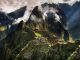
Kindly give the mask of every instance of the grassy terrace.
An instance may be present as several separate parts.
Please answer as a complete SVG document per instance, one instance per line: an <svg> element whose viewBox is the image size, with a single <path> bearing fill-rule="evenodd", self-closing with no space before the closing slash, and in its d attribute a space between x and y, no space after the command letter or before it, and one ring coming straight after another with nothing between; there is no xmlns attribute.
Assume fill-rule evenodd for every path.
<svg viewBox="0 0 80 60"><path fill-rule="evenodd" d="M55 35L51 32L47 31L49 30L35 29L34 25L33 28L31 25L31 28L29 24L29 26L24 25L24 26L21 27L23 28L18 29L10 34L2 41L4 44L3 52L1 52L2 54L0 58L0 59L5 60L79 60L80 56L80 42L78 41L73 41L70 37L70 40L66 42L62 39L58 39L54 37Z"/></svg>

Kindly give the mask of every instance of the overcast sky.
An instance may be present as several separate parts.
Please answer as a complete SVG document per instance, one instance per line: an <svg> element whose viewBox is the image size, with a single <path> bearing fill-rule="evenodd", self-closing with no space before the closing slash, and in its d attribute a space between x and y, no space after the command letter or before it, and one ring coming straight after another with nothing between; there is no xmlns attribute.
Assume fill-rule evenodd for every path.
<svg viewBox="0 0 80 60"><path fill-rule="evenodd" d="M71 5L77 1L80 1L80 0L0 0L0 8L2 8L2 11L7 12L8 13L13 11L23 6L27 6L27 9L30 9L31 7L34 7L35 5L38 5L42 3L48 2L48 3L52 3L53 2L53 3L67 3ZM26 11L25 16L22 19L26 17L28 18L29 13L28 13L28 10ZM1 10L1 9L0 10ZM21 20L21 19L20 20ZM24 19L25 20L25 19Z"/></svg>
<svg viewBox="0 0 80 60"><path fill-rule="evenodd" d="M71 5L75 2L78 1L80 1L80 0L0 0L0 7L4 9L2 10L9 12L14 10L20 8L20 7L25 5L29 7L27 8L30 9L30 8L36 6L34 5L38 5L45 2L52 3L50 2L59 3L67 3Z"/></svg>

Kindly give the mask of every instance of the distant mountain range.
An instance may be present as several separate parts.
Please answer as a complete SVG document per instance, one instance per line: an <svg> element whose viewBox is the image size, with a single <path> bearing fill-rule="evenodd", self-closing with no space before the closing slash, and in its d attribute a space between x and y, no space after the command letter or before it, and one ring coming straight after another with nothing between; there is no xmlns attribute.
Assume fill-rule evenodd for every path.
<svg viewBox="0 0 80 60"><path fill-rule="evenodd" d="M63 2L63 0L61 0L61 4L60 1L55 1L55 0L54 1L52 0L53 2L55 1L55 3L57 3L58 6L62 9L67 17L67 26L68 26L68 29L72 37L73 36L76 39L80 37L79 35L80 35L79 31L80 31L80 27L79 26L80 26L80 22L79 21L80 21L80 2L78 2L79 0L76 0L76 1L72 0L65 1ZM35 1L38 2L38 3L42 1L43 2L42 0L40 1L39 2L35 0L33 0L34 2L32 2L28 0L23 0L22 2L21 0L14 0L14 1L13 0L11 1L11 0L8 0L6 1L6 0L4 0L3 1L1 0L1 2L0 2L1 4L0 5L4 12L5 11L6 13L9 13L11 11L12 12L12 10L15 10L18 9L20 7L25 5L27 5L28 7L31 7L38 4L37 3L35 3ZM70 1L73 3L71 5L68 3ZM12 10L10 10L10 8L14 8ZM8 9L7 11L6 9ZM76 2L76 1L78 1ZM65 3L65 2L67 2ZM31 3L29 4L29 3ZM30 4L32 4L30 5ZM31 13L29 12L29 13ZM45 1L46 1L46 0ZM49 1L49 0L48 1ZM25 3L24 2L25 2ZM58 2L58 3L57 2ZM19 3L19 4L18 3ZM23 3L24 3L24 4ZM35 4L34 4L35 3ZM18 5L17 4L18 4ZM6 8L5 8L6 7ZM3 8L4 8L4 9ZM8 10L9 10L9 11ZM26 15L25 16L26 16Z"/></svg>
<svg viewBox="0 0 80 60"><path fill-rule="evenodd" d="M10 13L0 12L0 40L4 39L10 32L16 30L16 26L18 25L12 23L16 22L14 21L21 17L23 17L26 10L26 6L25 6L23 7L22 7L18 9L17 10ZM2 30L3 30L3 31L2 32Z"/></svg>
<svg viewBox="0 0 80 60"><path fill-rule="evenodd" d="M80 35L79 37L80 33L79 30L80 32L80 26L79 28L80 24L80 2L76 2L71 6L67 4L61 4L60 2L59 7L60 5L61 9L63 9L67 17L67 19L68 29L71 34L75 39L79 38L80 40Z"/></svg>

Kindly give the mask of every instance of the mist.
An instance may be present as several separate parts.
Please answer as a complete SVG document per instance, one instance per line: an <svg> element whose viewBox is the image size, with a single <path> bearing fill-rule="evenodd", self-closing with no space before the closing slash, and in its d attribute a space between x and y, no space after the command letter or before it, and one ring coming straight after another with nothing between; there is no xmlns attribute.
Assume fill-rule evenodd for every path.
<svg viewBox="0 0 80 60"><path fill-rule="evenodd" d="M24 17L20 18L13 23L16 24L20 22L22 20L27 21L29 17L30 13L30 9L31 10L37 5L39 5L46 2L49 3L54 3L58 5L64 12L67 17L67 24L68 30L71 36L75 39L80 39L80 35L79 37L80 33L79 30L80 32L80 26L79 28L80 24L80 21L79 23L80 19L80 1L79 3L80 0L31 0L33 1L27 0L0 0L0 11L2 11L8 13L9 13L23 6L27 6L27 9L25 13Z"/></svg>

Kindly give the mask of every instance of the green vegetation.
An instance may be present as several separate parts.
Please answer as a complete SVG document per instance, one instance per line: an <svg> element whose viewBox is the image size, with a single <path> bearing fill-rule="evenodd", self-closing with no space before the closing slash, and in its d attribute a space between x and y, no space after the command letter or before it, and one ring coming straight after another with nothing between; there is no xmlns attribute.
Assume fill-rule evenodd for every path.
<svg viewBox="0 0 80 60"><path fill-rule="evenodd" d="M64 42L63 39L59 39L55 38L53 33L47 30L43 29L44 30L38 29L34 29L34 27L32 27L29 25L25 25L24 28L19 29L13 32L6 37L8 38L5 38L3 42L4 44L4 52L6 52L2 54L4 55L0 58L5 58L1 60L79 60L80 56L80 51L79 42L70 41L70 39L68 42Z"/></svg>

